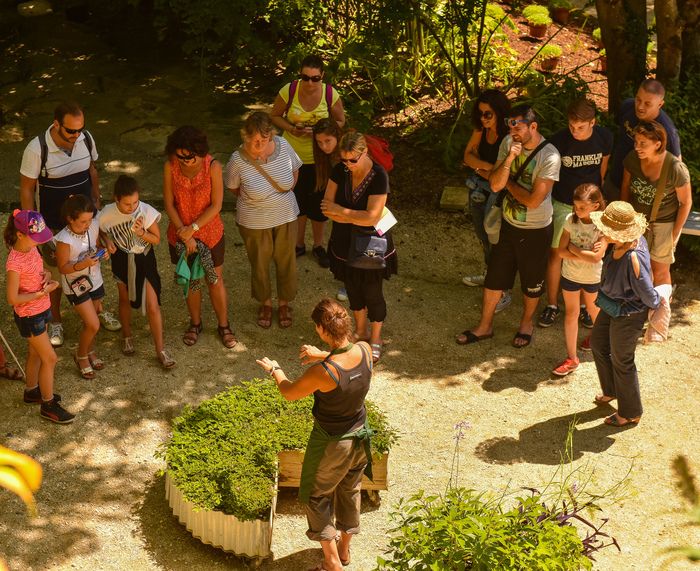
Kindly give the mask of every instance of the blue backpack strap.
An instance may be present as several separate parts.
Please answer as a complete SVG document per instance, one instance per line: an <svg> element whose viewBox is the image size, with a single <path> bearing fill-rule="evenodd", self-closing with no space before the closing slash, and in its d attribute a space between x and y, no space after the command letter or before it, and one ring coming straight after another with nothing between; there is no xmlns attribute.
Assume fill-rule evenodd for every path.
<svg viewBox="0 0 700 571"><path fill-rule="evenodd" d="M46 165L48 153L48 148L46 140L46 136L45 132L41 132L38 137L41 153L41 159L39 177L45 178L47 176L46 169Z"/></svg>
<svg viewBox="0 0 700 571"><path fill-rule="evenodd" d="M292 104L294 96L296 92L298 85L298 78L290 82L288 95L288 99L284 113L285 117L286 116Z"/></svg>

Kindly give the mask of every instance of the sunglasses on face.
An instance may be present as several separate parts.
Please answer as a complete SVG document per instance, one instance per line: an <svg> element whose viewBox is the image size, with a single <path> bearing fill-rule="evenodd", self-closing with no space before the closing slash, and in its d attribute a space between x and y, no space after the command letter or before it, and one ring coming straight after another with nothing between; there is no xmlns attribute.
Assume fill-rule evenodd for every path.
<svg viewBox="0 0 700 571"><path fill-rule="evenodd" d="M479 111L479 117L484 119L488 120L492 119L494 115L492 111L482 111L484 112Z"/></svg>
<svg viewBox="0 0 700 571"><path fill-rule="evenodd" d="M189 162L195 159L197 155L195 154L185 155L181 155L176 153L176 158L181 161L184 162Z"/></svg>
<svg viewBox="0 0 700 571"><path fill-rule="evenodd" d="M357 164L362 157L364 153L364 152L355 158L346 158L340 157L340 161L345 164Z"/></svg>
<svg viewBox="0 0 700 571"><path fill-rule="evenodd" d="M322 77L323 76L319 75L310 76L302 73L301 75L300 73L300 79L303 81L308 82L312 82L316 83L321 81Z"/></svg>
<svg viewBox="0 0 700 571"><path fill-rule="evenodd" d="M72 135L76 134L80 134L85 128L84 126L78 129L74 129L68 128L61 124L61 126L67 133Z"/></svg>
<svg viewBox="0 0 700 571"><path fill-rule="evenodd" d="M504 120L507 127L511 128L515 128L518 124L523 123L527 124L528 125L530 124L528 120L524 119L516 119L508 118Z"/></svg>

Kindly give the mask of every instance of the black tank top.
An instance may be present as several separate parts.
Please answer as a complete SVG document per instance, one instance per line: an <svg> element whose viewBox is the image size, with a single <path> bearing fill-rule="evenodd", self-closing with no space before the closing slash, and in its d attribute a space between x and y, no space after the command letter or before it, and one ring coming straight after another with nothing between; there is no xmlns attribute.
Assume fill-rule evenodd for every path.
<svg viewBox="0 0 700 571"><path fill-rule="evenodd" d="M494 144L492 144L487 141L487 133L484 129L478 147L479 158L491 164L497 163L499 147L503 137L499 136Z"/></svg>
<svg viewBox="0 0 700 571"><path fill-rule="evenodd" d="M371 360L368 353L363 344L358 344L362 352L362 359L359 364L350 369L345 369L335 362L330 360L330 355L321 364L337 385L335 389L325 393L317 390L313 393L314 397L313 415L323 429L331 435L341 435L360 428L364 425L366 414L364 399L369 389L372 373ZM338 378L328 364L334 365L339 374Z"/></svg>

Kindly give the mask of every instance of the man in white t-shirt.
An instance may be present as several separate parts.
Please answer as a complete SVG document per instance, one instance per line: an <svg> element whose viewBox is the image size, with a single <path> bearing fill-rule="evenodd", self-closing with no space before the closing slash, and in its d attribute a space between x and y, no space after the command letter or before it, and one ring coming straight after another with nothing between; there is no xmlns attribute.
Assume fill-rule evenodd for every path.
<svg viewBox="0 0 700 571"><path fill-rule="evenodd" d="M520 105L511 109L506 120L510 133L502 140L497 161L488 179L493 192L506 192L503 201L503 218L498 244L493 246L485 280L481 318L479 324L471 330L466 330L456 338L457 344L471 344L493 336L493 319L502 291L513 287L516 273L519 274L523 296L523 311L520 323L512 343L517 349L529 345L534 327L533 318L540 297L543 293L548 251L552 237L552 208L551 193L554 182L558 180L561 161L558 151L539 134L536 114L530 106Z"/></svg>
<svg viewBox="0 0 700 571"><path fill-rule="evenodd" d="M80 106L73 102L64 102L55 107L53 123L47 130L30 141L23 154L20 172L20 200L22 209L37 210L42 214L48 226L55 234L66 225L60 216L61 206L70 195L81 194L91 198L96 208L100 209L100 188L98 172L95 165L98 155L93 138L85 129L84 115ZM63 345L63 332L60 309L61 289L59 288L50 293L52 321L49 325L49 336L53 346ZM100 312L100 320L107 330L118 330L122 325L110 312ZM54 262L46 260L53 273L57 273ZM50 257L48 247L42 250L46 258ZM59 281L60 276L53 276Z"/></svg>

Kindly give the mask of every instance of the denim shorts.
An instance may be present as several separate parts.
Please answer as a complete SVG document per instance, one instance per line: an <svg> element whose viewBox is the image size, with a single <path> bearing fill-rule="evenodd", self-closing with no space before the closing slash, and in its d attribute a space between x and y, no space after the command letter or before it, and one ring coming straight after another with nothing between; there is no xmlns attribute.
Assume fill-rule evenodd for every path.
<svg viewBox="0 0 700 571"><path fill-rule="evenodd" d="M21 317L14 312L14 319L17 326L22 337L26 338L39 336L46 331L48 323L50 323L52 319L52 314L50 309L47 310L39 314L31 316Z"/></svg>
<svg viewBox="0 0 700 571"><path fill-rule="evenodd" d="M588 293L597 293L600 287L600 283L590 284L581 284L570 280L562 276L561 275L560 284L562 290L574 292L582 289Z"/></svg>
<svg viewBox="0 0 700 571"><path fill-rule="evenodd" d="M79 305L89 300L98 300L103 298L105 294L104 287L103 285L99 286L99 287L79 296L72 294L66 294L66 297L72 305Z"/></svg>

